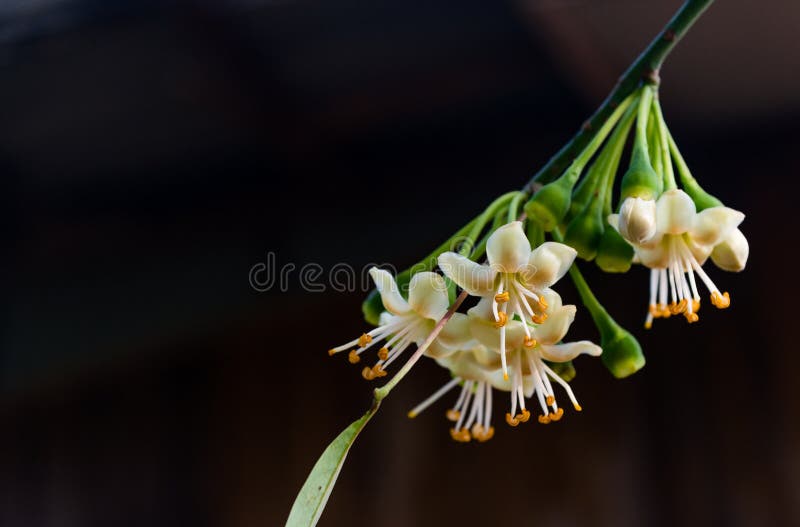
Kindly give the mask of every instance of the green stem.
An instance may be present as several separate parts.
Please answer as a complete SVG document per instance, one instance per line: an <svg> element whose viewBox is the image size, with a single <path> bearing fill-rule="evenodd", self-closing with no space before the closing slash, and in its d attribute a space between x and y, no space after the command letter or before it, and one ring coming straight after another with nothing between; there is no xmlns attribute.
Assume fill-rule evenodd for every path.
<svg viewBox="0 0 800 527"><path fill-rule="evenodd" d="M621 77L611 92L594 113L584 124L576 135L537 172L525 186L524 190L531 191L535 183L546 184L560 175L574 158L582 151L594 136L599 126L607 120L614 109L643 83L659 85L659 71L664 60L687 31L714 0L687 0L651 43Z"/></svg>
<svg viewBox="0 0 800 527"><path fill-rule="evenodd" d="M664 177L664 190L669 190L677 188L670 152L669 141L669 136L666 124L658 98L656 96L653 101L653 106L656 116L656 123L658 127L658 135L660 142L660 149L663 163Z"/></svg>

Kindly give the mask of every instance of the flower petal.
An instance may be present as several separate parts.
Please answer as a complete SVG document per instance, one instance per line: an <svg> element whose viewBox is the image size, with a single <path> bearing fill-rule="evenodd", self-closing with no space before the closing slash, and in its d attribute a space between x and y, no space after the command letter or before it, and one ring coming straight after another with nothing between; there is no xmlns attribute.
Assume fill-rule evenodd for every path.
<svg viewBox="0 0 800 527"><path fill-rule="evenodd" d="M469 317L461 313L454 313L451 319L443 327L436 340L440 345L453 349L466 349L470 344L473 339L469 327Z"/></svg>
<svg viewBox="0 0 800 527"><path fill-rule="evenodd" d="M607 216L607 221L610 226L619 232L619 214L611 214Z"/></svg>
<svg viewBox="0 0 800 527"><path fill-rule="evenodd" d="M587 354L593 356L600 356L603 349L590 341L585 340L575 342L552 345L542 345L538 348L542 357L547 360L553 362L566 362L573 359L581 354Z"/></svg>
<svg viewBox="0 0 800 527"><path fill-rule="evenodd" d="M491 366L483 364L477 361L471 351L458 351L444 358L437 359L437 363L450 370L452 375L468 380L476 380L483 381L488 380L492 373L497 368L493 365ZM498 358L498 368L499 366L499 356Z"/></svg>
<svg viewBox="0 0 800 527"><path fill-rule="evenodd" d="M446 312L449 306L449 301L446 282L441 276L433 272L425 271L414 274L409 282L408 304L416 313L425 318L436 320L440 319Z"/></svg>
<svg viewBox="0 0 800 527"><path fill-rule="evenodd" d="M572 305L567 305L552 311L548 310L549 317L541 324L536 327L534 331L534 335L537 341L542 345L554 344L562 340L568 331L570 326L574 320L576 312L576 306Z"/></svg>
<svg viewBox="0 0 800 527"><path fill-rule="evenodd" d="M720 206L706 209L697 214L695 218L694 224L689 232L690 236L696 243L701 244L714 246L718 244L730 234L744 220L744 214L728 207Z"/></svg>
<svg viewBox="0 0 800 527"><path fill-rule="evenodd" d="M667 237L663 237L658 244L652 247L635 247L635 254L639 259L640 263L651 269L667 268L669 264L669 252L667 244Z"/></svg>
<svg viewBox="0 0 800 527"><path fill-rule="evenodd" d="M669 234L683 234L693 227L696 212L696 206L690 197L683 191L679 189L673 189L665 192L660 196L656 204L657 230L662 233Z"/></svg>
<svg viewBox="0 0 800 527"><path fill-rule="evenodd" d="M443 273L460 287L465 290L471 295L476 296L488 296L495 294L495 279L498 273L488 266L479 264L463 256L453 252L445 252L438 257L438 264Z"/></svg>
<svg viewBox="0 0 800 527"><path fill-rule="evenodd" d="M479 304L468 311L470 333L478 342L496 352L500 352L500 342L501 330L495 326L494 320L491 309L491 301L488 297L480 301ZM526 335L524 331L523 323L518 321L509 320L506 324L505 328L506 338L506 349L510 350L521 346Z"/></svg>
<svg viewBox="0 0 800 527"><path fill-rule="evenodd" d="M556 242L545 242L532 251L527 265L519 271L519 275L524 285L539 289L548 288L564 276L573 262L577 254L576 250L566 245Z"/></svg>
<svg viewBox="0 0 800 527"><path fill-rule="evenodd" d="M531 252L530 242L524 232L520 221L514 221L500 227L489 236L486 245L486 252L489 264L496 271L502 273L515 273L528 262Z"/></svg>
<svg viewBox="0 0 800 527"><path fill-rule="evenodd" d="M747 239L737 227L719 244L715 246L711 254L712 261L720 268L727 271L738 272L744 269L749 255L749 245Z"/></svg>
<svg viewBox="0 0 800 527"><path fill-rule="evenodd" d="M443 345L437 339L427 348L424 354L426 356L438 360L447 358L458 352L458 348L450 348Z"/></svg>
<svg viewBox="0 0 800 527"><path fill-rule="evenodd" d="M393 276L388 272L373 266L369 272L381 297L383 304L387 311L398 315L408 313L411 309L407 302L400 293L399 288Z"/></svg>

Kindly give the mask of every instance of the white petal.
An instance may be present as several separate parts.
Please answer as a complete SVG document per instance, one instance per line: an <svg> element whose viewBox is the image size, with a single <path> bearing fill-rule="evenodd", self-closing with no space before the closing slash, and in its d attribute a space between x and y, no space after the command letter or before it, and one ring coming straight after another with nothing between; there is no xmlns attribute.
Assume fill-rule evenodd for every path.
<svg viewBox="0 0 800 527"><path fill-rule="evenodd" d="M478 305L468 311L470 333L478 342L496 352L500 352L500 340L501 330L495 327L493 318L490 309L487 313L485 308L480 304L485 304L489 300L481 301ZM505 328L506 338L506 349L510 350L521 346L525 337L524 327L522 322L509 320L506 324Z"/></svg>
<svg viewBox="0 0 800 527"><path fill-rule="evenodd" d="M515 273L528 262L531 252L530 243L524 232L520 221L515 221L500 227L487 239L486 252L490 266L499 273Z"/></svg>
<svg viewBox="0 0 800 527"><path fill-rule="evenodd" d="M634 244L641 244L653 238L656 233L656 202L653 200L647 200L636 197L630 197L625 199L620 209L618 224L618 231L625 239Z"/></svg>
<svg viewBox="0 0 800 527"><path fill-rule="evenodd" d="M562 340L568 331L570 326L574 320L577 308L573 305L567 305L552 311L548 310L548 318L541 324L536 327L534 331L534 335L537 341L542 345L554 344Z"/></svg>
<svg viewBox="0 0 800 527"><path fill-rule="evenodd" d="M412 276L409 285L408 303L413 310L422 317L435 320L442 318L446 312L449 306L449 301L446 283L444 279L435 272L418 272Z"/></svg>
<svg viewBox="0 0 800 527"><path fill-rule="evenodd" d="M443 358L437 359L437 363L451 371L452 375L468 380L477 380L481 381L488 380L495 368L494 366L488 366L478 362L470 351L460 351Z"/></svg>
<svg viewBox="0 0 800 527"><path fill-rule="evenodd" d="M667 239L663 238L660 243L653 247L635 247L635 254L639 259L640 263L651 269L655 268L659 269L668 267L669 263L669 251L667 245Z"/></svg>
<svg viewBox="0 0 800 527"><path fill-rule="evenodd" d="M659 198L656 205L657 226L658 232L669 234L683 234L693 227L696 210L694 202L684 191L677 189L665 191Z"/></svg>
<svg viewBox="0 0 800 527"><path fill-rule="evenodd" d="M537 289L548 288L564 276L573 262L577 254L576 250L566 245L555 242L545 242L532 251L528 263L518 274L525 285Z"/></svg>
<svg viewBox="0 0 800 527"><path fill-rule="evenodd" d="M706 209L696 215L694 224L689 233L691 237L696 243L713 246L718 244L730 234L744 219L744 214L728 207L719 206Z"/></svg>
<svg viewBox="0 0 800 527"><path fill-rule="evenodd" d="M610 226L619 232L619 214L610 214L607 218L607 222L608 222Z"/></svg>
<svg viewBox="0 0 800 527"><path fill-rule="evenodd" d="M495 294L495 280L497 273L490 267L476 263L463 256L453 252L448 252L441 254L438 258L438 264L443 273L471 295L476 296L488 296Z"/></svg>
<svg viewBox="0 0 800 527"><path fill-rule="evenodd" d="M543 358L552 362L565 362L573 359L581 354L587 354L593 356L599 356L602 352L602 348L591 342L585 340L575 342L553 345L543 345L538 348Z"/></svg>
<svg viewBox="0 0 800 527"><path fill-rule="evenodd" d="M449 357L458 352L458 348L449 348L441 344L437 339L427 348L424 354L428 357L435 359L444 359Z"/></svg>
<svg viewBox="0 0 800 527"><path fill-rule="evenodd" d="M386 310L394 314L404 314L412 310L400 293L399 288L394 278L389 272L380 269L376 267L372 267L369 272L380 294L384 306Z"/></svg>
<svg viewBox="0 0 800 527"><path fill-rule="evenodd" d="M720 268L727 271L738 272L744 269L749 255L749 245L747 239L738 228L732 231L721 243L715 246L711 254L712 261Z"/></svg>
<svg viewBox="0 0 800 527"><path fill-rule="evenodd" d="M453 316L442 329L435 341L448 348L455 349L464 349L470 345L472 338L469 327L469 319L467 315L460 313L454 313Z"/></svg>

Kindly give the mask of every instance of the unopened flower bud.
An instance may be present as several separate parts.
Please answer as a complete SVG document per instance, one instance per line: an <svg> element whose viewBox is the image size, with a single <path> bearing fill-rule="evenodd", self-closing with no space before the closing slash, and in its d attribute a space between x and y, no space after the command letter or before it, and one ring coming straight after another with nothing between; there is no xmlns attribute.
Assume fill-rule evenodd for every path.
<svg viewBox="0 0 800 527"><path fill-rule="evenodd" d="M564 219L570 207L572 190L574 185L574 178L569 172L546 185L536 192L524 207L527 217L539 223L545 231L550 232Z"/></svg>
<svg viewBox="0 0 800 527"><path fill-rule="evenodd" d="M749 245L747 239L738 228L732 231L722 242L715 246L711 254L712 261L720 268L727 271L736 272L742 271L745 267L749 254Z"/></svg>
<svg viewBox="0 0 800 527"><path fill-rule="evenodd" d="M634 253L633 247L614 229L609 225L605 229L598 248L595 260L596 264L604 271L610 273L622 273L626 272L630 269Z"/></svg>
<svg viewBox="0 0 800 527"><path fill-rule="evenodd" d="M618 228L620 234L626 239L635 244L640 244L645 242L654 236L657 230L656 213L656 201L652 199L644 199L637 197L629 197L624 200L620 209Z"/></svg>
<svg viewBox="0 0 800 527"><path fill-rule="evenodd" d="M591 203L572 220L567 227L564 237L564 243L574 248L577 252L579 257L585 260L589 261L595 258L604 231L603 222L599 205Z"/></svg>
<svg viewBox="0 0 800 527"><path fill-rule="evenodd" d="M601 344L603 351L601 358L604 364L616 378L623 378L631 375L644 367L646 361L639 343L629 332L619 327L615 332L608 334L603 333Z"/></svg>

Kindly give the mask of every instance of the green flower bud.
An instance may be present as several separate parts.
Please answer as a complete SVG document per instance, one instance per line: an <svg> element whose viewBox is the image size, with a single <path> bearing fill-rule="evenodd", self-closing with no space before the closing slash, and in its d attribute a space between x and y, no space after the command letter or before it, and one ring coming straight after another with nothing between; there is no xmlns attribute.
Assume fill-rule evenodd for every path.
<svg viewBox="0 0 800 527"><path fill-rule="evenodd" d="M565 218L570 206L572 190L578 175L572 171L567 171L562 176L543 187L533 195L531 199L525 204L524 209L527 217L541 224L545 231L550 232Z"/></svg>
<svg viewBox="0 0 800 527"><path fill-rule="evenodd" d="M599 268L608 273L622 273L626 272L630 269L634 253L633 247L611 226L607 224L599 245L595 261Z"/></svg>
<svg viewBox="0 0 800 527"><path fill-rule="evenodd" d="M545 361L550 368L560 377L566 382L570 382L574 379L576 375L576 371L572 361L562 362L555 362Z"/></svg>
<svg viewBox="0 0 800 527"><path fill-rule="evenodd" d="M629 167L622 179L621 186L621 202L630 197L638 197L643 199L654 200L661 194L663 187L663 181L651 166L648 154L643 147L634 147Z"/></svg>
<svg viewBox="0 0 800 527"><path fill-rule="evenodd" d="M595 258L601 240L605 229L604 229L602 217L602 205L599 198L597 198L586 207L568 224L564 237L564 243L576 249L580 258L589 261Z"/></svg>
<svg viewBox="0 0 800 527"><path fill-rule="evenodd" d="M601 357L604 364L615 378L624 378L629 376L636 372L645 366L645 358L642 352L641 346L632 334L617 325L617 330L607 334L604 332L601 338L601 346L603 350Z"/></svg>

